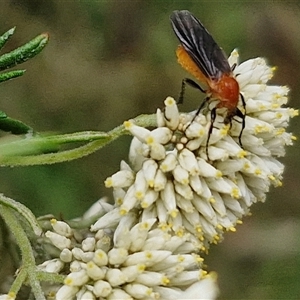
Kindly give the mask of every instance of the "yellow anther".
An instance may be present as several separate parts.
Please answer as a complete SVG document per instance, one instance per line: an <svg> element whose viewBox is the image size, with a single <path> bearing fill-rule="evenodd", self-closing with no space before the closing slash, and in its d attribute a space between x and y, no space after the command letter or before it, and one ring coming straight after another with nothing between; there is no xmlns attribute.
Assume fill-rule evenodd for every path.
<svg viewBox="0 0 300 300"><path fill-rule="evenodd" d="M262 174L262 170L257 168L256 168L254 172L254 174L258 176Z"/></svg>
<svg viewBox="0 0 300 300"><path fill-rule="evenodd" d="M167 97L165 101L164 102L165 105L167 106L171 106L176 104L176 101L171 97Z"/></svg>
<svg viewBox="0 0 300 300"><path fill-rule="evenodd" d="M239 199L241 197L240 190L237 188L233 188L231 192L231 196L236 199Z"/></svg>
<svg viewBox="0 0 300 300"><path fill-rule="evenodd" d="M119 213L121 214L119 215L123 215L122 216L127 214L128 212L128 210L124 208L121 208Z"/></svg>
<svg viewBox="0 0 300 300"><path fill-rule="evenodd" d="M113 186L113 181L111 177L109 177L105 180L104 184L105 182L105 187L109 188Z"/></svg>
<svg viewBox="0 0 300 300"><path fill-rule="evenodd" d="M219 170L217 170L216 174L216 178L221 178L223 175L221 171Z"/></svg>
<svg viewBox="0 0 300 300"><path fill-rule="evenodd" d="M133 123L130 121L124 121L123 126L124 124L125 129L129 130L130 128L131 126L132 128Z"/></svg>
<svg viewBox="0 0 300 300"><path fill-rule="evenodd" d="M214 197L210 197L208 201L213 204L217 201L215 199Z"/></svg>

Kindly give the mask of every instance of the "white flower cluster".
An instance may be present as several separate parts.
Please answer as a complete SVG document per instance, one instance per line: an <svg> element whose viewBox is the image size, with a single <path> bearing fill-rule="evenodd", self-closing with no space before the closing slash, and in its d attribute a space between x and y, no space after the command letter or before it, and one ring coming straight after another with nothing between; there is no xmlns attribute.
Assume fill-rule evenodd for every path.
<svg viewBox="0 0 300 300"><path fill-rule="evenodd" d="M262 58L249 60L237 66L234 71L246 104L245 127L242 136L243 149L238 142L238 137L242 128L238 120L233 120L231 129L223 124L226 109L219 109L209 141L208 150L206 147L210 122L210 112L206 116L199 114L195 119L195 112L180 115L175 100L169 97L165 101L165 110L157 112L157 128L150 130L136 125L131 121L125 122L125 126L134 136L129 155L131 166L122 161L121 170L106 180L106 186L114 189L115 202L120 206L121 213L125 215L134 208L141 210L141 220L157 218L162 229L171 227L178 236L188 232L198 239L197 249L206 250L210 243L216 243L221 240L224 231L235 231L235 227L249 211L250 206L257 201L264 201L271 184L277 186L281 185L283 166L276 158L285 154L285 145L291 145L294 137L285 131L291 117L297 115L298 111L283 107L287 102L287 87L265 85L272 76L273 69L268 66ZM237 64L238 53L234 51L229 59L230 64ZM209 152L209 160L205 154Z"/></svg>
<svg viewBox="0 0 300 300"><path fill-rule="evenodd" d="M59 258L47 261L40 265L41 269L48 272L59 272L67 268L67 275L62 286L56 293L55 300L75 299L181 299L215 299L217 292L215 281L216 277L213 273L209 274L201 268L203 259L192 251L194 247L188 240L188 236L182 237L173 236L158 228L156 219L152 219L142 222L138 222L138 211L132 212L122 217L116 228L114 215L119 214L119 208L114 208L109 212L94 225L88 236L79 240L75 232L64 222L53 220L51 222L54 232L48 231L45 236L61 251Z"/></svg>
<svg viewBox="0 0 300 300"><path fill-rule="evenodd" d="M180 114L174 99L169 97L165 101L165 110L157 112L157 128L151 130L138 126L132 121L125 122L125 126L134 137L131 144L129 156L130 165L122 161L120 171L105 180L106 187L112 187L115 203L114 207L101 200L93 206L84 218L103 213L101 217L83 235L73 230L64 222L52 221L53 232L47 231L46 236L60 251L59 258L44 262L40 267L46 271L67 274L64 283L56 293L56 299L159 299L163 300L192 299L216 299L218 292L215 273L207 274L202 268L202 259L198 254L207 251L211 243L218 243L223 237L224 232L229 230L234 231L237 224L241 222L242 217L248 214L253 203L265 200L265 195L271 185L281 186L283 166L276 158L285 155L285 146L292 144L294 137L286 131L290 118L297 115L298 111L283 107L287 102L288 89L284 87L266 85L273 71L261 58L249 60L237 66L234 71L246 104L245 127L242 136L243 147L237 142L243 125L233 118L231 129L223 123L227 109L218 109L213 129L207 146L208 132L211 125L209 107L206 115L200 114L195 117L195 112ZM238 53L234 51L229 59L230 65L237 64ZM241 104L238 108L245 113Z"/></svg>

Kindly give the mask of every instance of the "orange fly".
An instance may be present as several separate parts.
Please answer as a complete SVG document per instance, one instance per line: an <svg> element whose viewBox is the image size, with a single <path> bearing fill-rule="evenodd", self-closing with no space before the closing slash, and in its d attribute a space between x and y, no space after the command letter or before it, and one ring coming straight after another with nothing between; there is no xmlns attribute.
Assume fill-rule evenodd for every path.
<svg viewBox="0 0 300 300"><path fill-rule="evenodd" d="M177 37L181 43L176 52L178 60L182 67L195 77L199 81L207 85L207 90L205 90L194 81L188 78L183 79L178 103L182 103L186 84L198 89L207 95L196 113L195 118L211 98L219 100L219 102L211 111L211 124L209 129L206 147L206 152L208 157L208 147L210 136L213 130L213 126L216 116L216 109L221 108L226 108L227 112L223 122L232 126L232 119L236 116L242 120L242 128L238 138L240 145L242 146L241 138L245 125L245 116L237 106L240 98L245 112L246 110L246 105L243 97L239 90L239 85L233 74L233 70L229 64L225 54L199 20L193 16L190 12L186 10L174 11L170 17L173 29Z"/></svg>

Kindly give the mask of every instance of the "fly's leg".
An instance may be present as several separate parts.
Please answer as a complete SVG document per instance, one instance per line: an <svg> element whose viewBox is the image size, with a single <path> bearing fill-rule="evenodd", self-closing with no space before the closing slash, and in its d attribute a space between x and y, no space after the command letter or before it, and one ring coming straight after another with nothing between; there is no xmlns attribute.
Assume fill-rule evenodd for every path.
<svg viewBox="0 0 300 300"><path fill-rule="evenodd" d="M185 92L186 84L187 84L194 88L199 90L203 93L207 93L206 92L205 90L201 88L201 86L196 83L196 82L191 79L187 78L184 78L182 81L181 89L177 103L179 104L183 103L184 96Z"/></svg>
<svg viewBox="0 0 300 300"><path fill-rule="evenodd" d="M243 114L237 107L236 112L236 117L237 115L240 119L241 117L242 123L242 128L241 130L238 138L240 146L243 148L242 142L241 139L243 131L245 127L245 114Z"/></svg>
<svg viewBox="0 0 300 300"><path fill-rule="evenodd" d="M242 142L241 139L243 131L245 127L246 108L246 105L244 97L240 92L240 94L242 102L243 110L244 108L244 113L242 113L237 107L236 110L236 116L240 118L242 121L242 128L241 130L238 138L240 146L243 148Z"/></svg>
<svg viewBox="0 0 300 300"><path fill-rule="evenodd" d="M205 90L201 88L201 86L191 79L189 78L184 78L182 81L180 93L177 102L177 104L181 104L183 103L186 86L187 84L194 88L199 90L203 93L207 93L206 92ZM197 115L193 118L193 122L195 118L199 113L203 106L205 102L203 103L202 103L196 114ZM191 121L190 125L192 123Z"/></svg>
<svg viewBox="0 0 300 300"><path fill-rule="evenodd" d="M192 123L199 114L201 110L202 110L204 106L207 102L208 100L209 102L210 97L208 96L206 97L205 97L203 101L197 110L190 124L188 125L192 124Z"/></svg>
<svg viewBox="0 0 300 300"><path fill-rule="evenodd" d="M211 123L209 128L207 140L206 145L206 151L207 159L210 160L209 158L208 149L208 148L210 137L212 133L215 119L216 119L216 111L217 107L214 107L211 111Z"/></svg>
<svg viewBox="0 0 300 300"><path fill-rule="evenodd" d="M193 80L188 78L184 78L182 81L181 89L179 97L177 103L179 104L183 103L184 96L185 92L185 89L187 84L194 88L199 90L203 93L206 93L206 91L199 85L194 81ZM195 115L190 123L187 128L192 124L196 117L197 117L204 106L210 98L208 95L203 101L197 110Z"/></svg>

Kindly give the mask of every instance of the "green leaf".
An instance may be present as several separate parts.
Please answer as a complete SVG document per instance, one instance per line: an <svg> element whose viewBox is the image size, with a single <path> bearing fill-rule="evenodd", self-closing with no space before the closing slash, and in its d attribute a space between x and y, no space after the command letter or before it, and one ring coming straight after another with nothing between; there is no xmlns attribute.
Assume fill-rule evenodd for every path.
<svg viewBox="0 0 300 300"><path fill-rule="evenodd" d="M35 137L8 142L0 145L0 165L5 166L16 166L52 164L81 158L94 152L108 144L112 139L112 137L106 133L100 132L86 132L82 133L77 133L58 136L40 137ZM87 143L86 145L80 146L70 150L66 150L59 152L57 152L60 146L71 143L77 143L82 142Z"/></svg>
<svg viewBox="0 0 300 300"><path fill-rule="evenodd" d="M58 135L46 136L41 136L39 135L25 138L27 139L10 140L8 136L6 139L3 138L0 144L0 166L21 166L38 165L51 164L74 160L91 154L104 147L121 136L131 134L125 129L124 125L120 125L107 133L103 132L89 131ZM138 126L151 127L156 126L156 115L140 115L133 120ZM61 146L76 143L86 143L69 150L65 150L58 152Z"/></svg>
<svg viewBox="0 0 300 300"><path fill-rule="evenodd" d="M0 112L0 119L5 118L7 118L7 114L5 112L1 111Z"/></svg>
<svg viewBox="0 0 300 300"><path fill-rule="evenodd" d="M0 83L17 77L22 76L25 72L25 70L15 70L13 71L0 74Z"/></svg>
<svg viewBox="0 0 300 300"><path fill-rule="evenodd" d="M39 299L43 300L46 299L43 292L40 281L37 274L37 270L34 253L29 240L23 227L20 221L20 217L15 212L21 213L22 216L24 216L22 211L14 209L17 208L15 203L11 202L12 199L7 198L0 194L0 214L5 223L14 236L17 244L20 249L22 257L22 263L20 267L19 271L14 280L10 288L9 294L14 296L10 298L14 299L25 282L26 279L28 279L28 284L31 286L35 299ZM39 236L41 233L41 229L37 223L34 226ZM29 216L27 213L31 214L29 210L25 212L25 217L28 221L28 217L34 219L33 215Z"/></svg>
<svg viewBox="0 0 300 300"><path fill-rule="evenodd" d="M0 115L0 130L2 130L6 132L10 132L17 135L22 134L33 133L33 129L29 126L18 120L13 119L9 117L3 112L1 110Z"/></svg>
<svg viewBox="0 0 300 300"><path fill-rule="evenodd" d="M12 28L6 32L1 36L0 37L0 51L11 36L12 36L15 30L15 27Z"/></svg>
<svg viewBox="0 0 300 300"><path fill-rule="evenodd" d="M10 198L6 197L2 194L0 194L0 205L4 205L11 208L19 214L26 220L33 231L38 237L42 234L42 230L37 220L29 208L19 202L16 201Z"/></svg>
<svg viewBox="0 0 300 300"><path fill-rule="evenodd" d="M45 33L38 36L29 42L22 46L8 53L4 54L0 57L0 70L4 70L8 68L16 66L16 65L24 62L33 57L42 51L42 50L46 45L49 39L49 37L47 33Z"/></svg>

